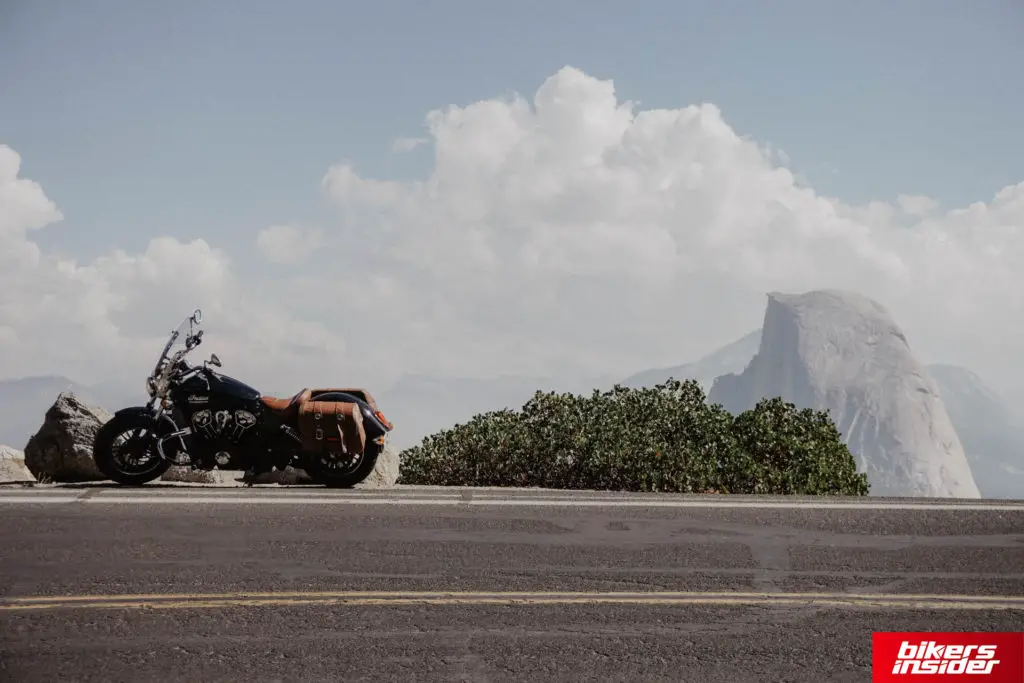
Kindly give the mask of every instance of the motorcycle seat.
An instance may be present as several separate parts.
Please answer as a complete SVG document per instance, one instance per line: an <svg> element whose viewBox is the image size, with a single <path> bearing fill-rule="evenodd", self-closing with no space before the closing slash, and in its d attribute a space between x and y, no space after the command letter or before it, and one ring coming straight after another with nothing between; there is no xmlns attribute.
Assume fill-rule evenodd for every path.
<svg viewBox="0 0 1024 683"><path fill-rule="evenodd" d="M311 399L312 393L309 388L305 388L290 398L280 398L269 396L261 396L261 400L267 408L281 419L285 421L289 421L297 416L300 406Z"/></svg>

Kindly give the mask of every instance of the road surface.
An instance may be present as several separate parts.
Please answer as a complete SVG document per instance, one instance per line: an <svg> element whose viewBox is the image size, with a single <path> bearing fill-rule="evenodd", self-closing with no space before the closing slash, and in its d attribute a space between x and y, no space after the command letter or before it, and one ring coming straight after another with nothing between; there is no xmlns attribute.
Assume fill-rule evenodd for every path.
<svg viewBox="0 0 1024 683"><path fill-rule="evenodd" d="M406 680L471 681L869 681L872 630L1024 630L1024 505L871 499L836 503L812 499L639 495L414 488L383 492L270 487L227 489L147 486L139 490L90 486L0 490L0 681L309 681Z"/></svg>

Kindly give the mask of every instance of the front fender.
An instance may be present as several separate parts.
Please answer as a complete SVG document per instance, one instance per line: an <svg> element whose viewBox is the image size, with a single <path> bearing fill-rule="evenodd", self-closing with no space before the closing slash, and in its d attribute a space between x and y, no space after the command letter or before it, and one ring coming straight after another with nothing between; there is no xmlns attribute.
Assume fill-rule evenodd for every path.
<svg viewBox="0 0 1024 683"><path fill-rule="evenodd" d="M156 446L160 457L174 464L180 464L177 460L177 455L181 452L188 452L188 430L182 429L168 412L164 412L160 417L156 432L158 436ZM151 406L133 406L116 411L113 419L123 416L137 417L142 416L153 420L157 419L157 410Z"/></svg>

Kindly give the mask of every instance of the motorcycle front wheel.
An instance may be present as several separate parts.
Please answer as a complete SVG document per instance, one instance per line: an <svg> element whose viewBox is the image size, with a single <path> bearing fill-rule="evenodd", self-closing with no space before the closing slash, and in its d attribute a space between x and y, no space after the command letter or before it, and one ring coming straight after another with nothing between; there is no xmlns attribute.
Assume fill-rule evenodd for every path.
<svg viewBox="0 0 1024 683"><path fill-rule="evenodd" d="M142 413L122 413L113 417L98 430L94 443L93 457L99 471L117 483L128 486L139 486L159 478L166 472L171 463L159 456L156 446L158 436L157 423L150 417Z"/></svg>

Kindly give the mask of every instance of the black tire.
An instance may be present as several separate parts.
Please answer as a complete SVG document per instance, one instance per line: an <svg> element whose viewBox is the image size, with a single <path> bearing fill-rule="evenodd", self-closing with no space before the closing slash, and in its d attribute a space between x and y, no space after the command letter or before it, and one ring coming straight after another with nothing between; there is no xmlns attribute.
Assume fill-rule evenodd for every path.
<svg viewBox="0 0 1024 683"><path fill-rule="evenodd" d="M318 455L307 453L303 455L308 463L304 469L313 481L329 488L351 488L366 479L374 469L378 457L382 450L381 446L370 440L356 463L336 469L326 465Z"/></svg>
<svg viewBox="0 0 1024 683"><path fill-rule="evenodd" d="M94 440L93 457L98 470L116 483L127 486L140 486L161 477L170 466L169 462L161 457L156 449L156 436L160 433L159 426L151 416L141 410L118 413L99 429ZM124 444L117 442L123 437L129 437Z"/></svg>

